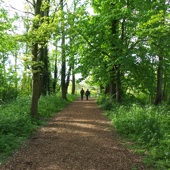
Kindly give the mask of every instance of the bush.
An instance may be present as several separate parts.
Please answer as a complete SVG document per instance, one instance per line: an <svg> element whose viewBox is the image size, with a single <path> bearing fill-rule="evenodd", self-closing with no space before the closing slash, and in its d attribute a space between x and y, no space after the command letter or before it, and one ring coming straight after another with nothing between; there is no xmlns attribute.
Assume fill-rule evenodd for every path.
<svg viewBox="0 0 170 170"><path fill-rule="evenodd" d="M17 98L18 93L16 89L13 87L11 87L7 85L6 88L2 87L0 87L0 100L3 102L7 102Z"/></svg>
<svg viewBox="0 0 170 170"><path fill-rule="evenodd" d="M101 108L105 110L111 110L113 107L113 102L109 96L107 95L101 95L97 98L97 102L100 107Z"/></svg>
<svg viewBox="0 0 170 170"><path fill-rule="evenodd" d="M170 123L170 110L169 106L165 105L166 104L159 106L147 105L133 104L129 105L125 104L120 105L116 104L112 104L112 108L106 113L108 117L109 117L120 134L124 135L130 139L131 140L135 141L140 147L145 148L149 154L149 159L153 166L154 165L155 169L166 169L170 168L170 129L169 131ZM103 97L101 101L104 101ZM101 107L104 108L106 107Z"/></svg>

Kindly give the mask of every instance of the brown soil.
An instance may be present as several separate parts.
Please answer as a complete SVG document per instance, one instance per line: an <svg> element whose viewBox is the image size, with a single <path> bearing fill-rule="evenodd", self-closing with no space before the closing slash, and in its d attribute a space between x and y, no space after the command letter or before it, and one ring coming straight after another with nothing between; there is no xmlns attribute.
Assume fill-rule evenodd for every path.
<svg viewBox="0 0 170 170"><path fill-rule="evenodd" d="M98 107L94 99L90 98L90 101L82 101L79 99L75 102L69 105L69 106L54 117L49 122L45 127L39 129L37 133L31 138L25 147L24 147L12 157L12 159L4 165L0 167L0 170L128 170L139 169L137 170L147 169L142 162L140 156L136 154L132 151L123 146L118 138L118 136L111 126L111 122L104 116L102 112Z"/></svg>

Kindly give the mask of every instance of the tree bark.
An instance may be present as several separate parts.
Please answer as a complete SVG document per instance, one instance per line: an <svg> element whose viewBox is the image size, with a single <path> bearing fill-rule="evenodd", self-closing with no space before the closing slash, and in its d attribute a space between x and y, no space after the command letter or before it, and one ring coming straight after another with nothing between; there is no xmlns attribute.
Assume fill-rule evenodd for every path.
<svg viewBox="0 0 170 170"><path fill-rule="evenodd" d="M68 89L70 81L70 77L72 68L70 66L69 68L66 81L66 92L68 92Z"/></svg>
<svg viewBox="0 0 170 170"><path fill-rule="evenodd" d="M72 90L71 94L73 94L74 96L75 92L75 75L73 70L72 72Z"/></svg>
<svg viewBox="0 0 170 170"><path fill-rule="evenodd" d="M120 103L122 99L122 95L121 82L121 76L120 69L120 65L119 65L117 66L116 67L116 100L119 104Z"/></svg>
<svg viewBox="0 0 170 170"><path fill-rule="evenodd" d="M33 41L32 48L32 52L33 58L32 56L33 67L32 65L33 76L32 93L31 107L30 111L31 111L32 116L37 117L38 115L38 103L40 95L40 73L39 69L40 71L38 64L38 42L36 42L36 39L34 43ZM40 14L41 10L41 8L42 0L36 0L38 1L34 2L34 6L35 16ZM36 22L36 25L34 22L33 26L33 30L37 30L39 26Z"/></svg>
<svg viewBox="0 0 170 170"><path fill-rule="evenodd" d="M48 67L49 68L48 50L48 49L49 48L45 47L41 49L40 61L44 62L43 63L42 73L41 78L41 93L44 95L48 95L46 94L50 95L51 90L50 89L50 75Z"/></svg>
<svg viewBox="0 0 170 170"><path fill-rule="evenodd" d="M57 92L56 91L57 79L58 73L57 69L58 71L57 66L57 58L55 61L54 70L54 74L53 87L53 93Z"/></svg>
<svg viewBox="0 0 170 170"><path fill-rule="evenodd" d="M38 67L38 65L34 65L32 68L33 72L33 78L32 93L31 109L31 113L33 117L37 117L38 115L38 102L40 95L40 73ZM33 63L35 60L35 62L37 61L38 49L38 44L35 44L33 47L32 51L33 57Z"/></svg>
<svg viewBox="0 0 170 170"><path fill-rule="evenodd" d="M113 95L112 96L114 95L116 100L116 102L121 102L121 79L120 68L120 64L118 63L119 64L115 64L113 67L113 74L112 85L113 87L111 88L116 88L112 91L116 94L111 94ZM117 28L118 22L115 18L113 21L112 19L112 33L115 39L116 37L117 39L116 33L117 35ZM114 42L113 45L114 50L119 50L117 49L119 48L115 49L116 45ZM112 56L116 58L117 57L119 56Z"/></svg>
<svg viewBox="0 0 170 170"><path fill-rule="evenodd" d="M163 76L163 68L162 64L163 58L159 56L159 60L157 74L157 88L155 101L155 105L157 105L162 102L163 96L162 84Z"/></svg>
<svg viewBox="0 0 170 170"><path fill-rule="evenodd" d="M62 31L61 29L62 35L61 34L62 38L61 42L62 50L62 57L61 72L61 82L62 98L65 100L67 100L67 93L66 89L67 91L65 79L66 79L66 63L65 48L65 30L64 19L64 15L63 11L64 9L64 5L63 0L60 0L61 8L62 22L61 20L62 24L61 22L61 27Z"/></svg>
<svg viewBox="0 0 170 170"><path fill-rule="evenodd" d="M40 50L40 61L44 62L43 63L42 73L41 78L41 91L43 92L40 92L44 95L48 95L46 94L50 95L51 90L50 87L50 79L49 64L48 49L47 45L46 44L48 43L47 39L44 43L43 41L43 45L41 49ZM43 11L41 11L41 15L42 19L44 17L49 18L49 9L50 11L49 7L47 8ZM49 20L46 19L47 21L42 20L42 22L48 22L49 25ZM50 3L50 0L48 0L48 3Z"/></svg>

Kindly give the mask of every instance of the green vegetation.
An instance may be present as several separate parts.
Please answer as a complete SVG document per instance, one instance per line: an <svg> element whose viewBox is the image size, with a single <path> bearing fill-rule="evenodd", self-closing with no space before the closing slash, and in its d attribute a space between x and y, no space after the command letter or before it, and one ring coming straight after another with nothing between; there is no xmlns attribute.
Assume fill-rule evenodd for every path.
<svg viewBox="0 0 170 170"><path fill-rule="evenodd" d="M75 100L76 96L71 95L67 95L69 100L70 101L63 100L60 95L53 95L49 96L43 96L40 98L39 105L39 119L31 117L30 112L29 114L30 106L30 97L23 97L17 98L17 100L10 103L9 104L1 105L0 122L0 163L2 162L12 153L18 148L20 147L22 143L28 139L33 132L39 127L43 125L48 119L50 117L56 113L57 112L61 110L69 103L74 100Z"/></svg>
<svg viewBox="0 0 170 170"><path fill-rule="evenodd" d="M156 169L160 170L161 169L166 169L170 168L170 128L169 130L170 124L170 106L166 104L163 104L159 106L144 104L140 104L136 102L132 103L117 104L114 102L112 102L104 96L100 96L97 101L101 108L105 109L107 115L111 120L114 126L120 134L132 141L136 143L136 151L139 151L145 154L146 157L145 162L149 164Z"/></svg>
<svg viewBox="0 0 170 170"><path fill-rule="evenodd" d="M92 95L104 93L104 97L99 99L102 108L111 110L108 113L119 132L133 139L136 143L140 143L147 150L158 167L162 168L167 168L169 163L169 124L169 114L170 110L169 105L163 103L170 103L170 11L169 9L170 1L164 0L131 1L129 0L75 0L66 2L62 0L58 1L53 0L41 1L27 0L19 1L20 5L23 1L25 9L18 10L8 5L7 1L0 0L0 82L0 102L2 110L0 116L0 133L7 136L0 138L0 151L7 152L16 147L12 143L19 143L28 136L40 123L38 117L48 117L56 108L48 103L43 96L54 96L59 93L66 103L68 99L67 93L76 94L86 81L87 83ZM21 134L17 130L22 126L23 135L16 138L18 142L13 142L16 136ZM3 105L12 101L19 103L16 104ZM61 104L60 100L55 102L60 108ZM81 77L76 79L76 74L81 75Z"/></svg>

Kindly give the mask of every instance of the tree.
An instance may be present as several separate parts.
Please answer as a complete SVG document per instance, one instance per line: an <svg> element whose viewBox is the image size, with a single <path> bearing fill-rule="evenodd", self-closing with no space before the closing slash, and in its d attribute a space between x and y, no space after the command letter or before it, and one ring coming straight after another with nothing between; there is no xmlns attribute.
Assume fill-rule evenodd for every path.
<svg viewBox="0 0 170 170"><path fill-rule="evenodd" d="M50 35L49 34L49 38L48 37L44 40L42 48L40 50L40 59L43 63L41 78L41 93L44 95L50 94L52 90L51 87L51 79L49 67L49 58L48 54L49 56L48 45L48 39L49 39L50 39ZM42 23L44 26L44 27L49 25L50 23L49 14L50 6L49 8L50 0L47 0L45 4L42 6L44 7L44 11L41 12L41 16L43 19L42 18ZM47 29L45 32L46 33Z"/></svg>
<svg viewBox="0 0 170 170"><path fill-rule="evenodd" d="M35 39L32 43L32 59L33 65L32 63L33 77L33 82L32 93L31 110L31 114L36 117L38 113L38 102L40 95L40 76L41 66L41 62L39 62L39 50L38 46L39 44L37 39ZM32 36L36 36L36 33L38 29L40 26L39 20L40 18L41 10L42 0L37 0L36 2L34 1L33 3L35 15L35 20L33 21L32 32L34 35Z"/></svg>
<svg viewBox="0 0 170 170"><path fill-rule="evenodd" d="M3 102L13 99L17 97L17 93L16 80L17 82L16 68L15 66L13 67L10 62L9 57L10 56L14 53L15 49L16 51L18 50L16 40L14 34L14 28L15 28L13 24L17 17L14 15L13 17L9 17L7 10L1 7L0 10L0 23L1 21L0 30L0 100ZM16 61L15 58L14 56L14 60Z"/></svg>
<svg viewBox="0 0 170 170"><path fill-rule="evenodd" d="M151 58L154 58L155 61L153 62L156 74L156 79L155 100L154 102L156 105L162 102L164 96L163 93L163 89L165 82L166 84L167 79L164 79L166 73L168 69L166 65L166 61L168 61L169 57L167 51L168 45L169 38L167 38L169 33L168 32L169 28L168 27L168 14L169 16L168 10L168 6L169 2L166 2L165 0L161 0L159 1L155 1L155 3L150 3L149 7L146 8L150 10L149 14L145 16L145 20L142 20L142 21L139 28L143 31L138 35L147 41L147 45L152 49L150 50L149 50ZM142 9L145 11L147 9Z"/></svg>
<svg viewBox="0 0 170 170"><path fill-rule="evenodd" d="M34 116L38 116L38 103L41 93L45 94L43 95L50 94L51 90L50 73L49 66L48 47L48 43L51 33L54 32L54 29L55 16L52 12L50 17L49 14L50 1L48 0L45 1L39 0L35 1L29 1L30 9L34 9L33 19L31 16L28 20L28 16L26 22L31 20L30 26L27 31L22 38L27 44L32 46L31 51L31 56L32 60L31 62L33 78L32 93L31 110L31 114ZM30 11L26 12L29 15L33 13L29 12Z"/></svg>
<svg viewBox="0 0 170 170"><path fill-rule="evenodd" d="M169 31L164 27L168 17L167 11L168 2L162 1L155 1L155 4L150 1L137 3L127 0L126 2L108 1L93 0L92 3L97 15L88 18L88 20L83 20L79 23L82 29L81 34L86 43L86 51L89 50L88 54L82 53L84 56L80 59L81 65L81 70L86 76L88 71L93 75L94 79L100 81L100 84L105 87L105 91L111 95L115 96L117 102L121 102L122 95L126 95L130 88L132 93L141 91L152 96L151 99L155 94L155 77L156 65L158 66L157 75L157 98L161 99L163 95L163 70L164 66L162 60L162 52L167 51L165 46L161 49L163 50L160 54L160 47L162 47L160 28L165 31L162 32L166 35ZM162 9L166 14L163 20L160 20L160 13ZM88 67L90 63L93 67ZM107 75L107 80L103 77ZM163 28L159 26L164 24ZM85 66L89 71L85 69ZM102 74L103 71L106 74ZM160 37L158 42L158 37Z"/></svg>
<svg viewBox="0 0 170 170"><path fill-rule="evenodd" d="M66 51L65 47L66 49L65 40L65 26L64 11L64 4L63 0L60 0L61 8L61 37L62 35L61 44L62 50L61 54L62 52L61 57L62 62L61 65L61 82L62 98L66 100L67 100L67 95L66 97L67 92L66 83L65 81L66 77L66 58L65 49Z"/></svg>

